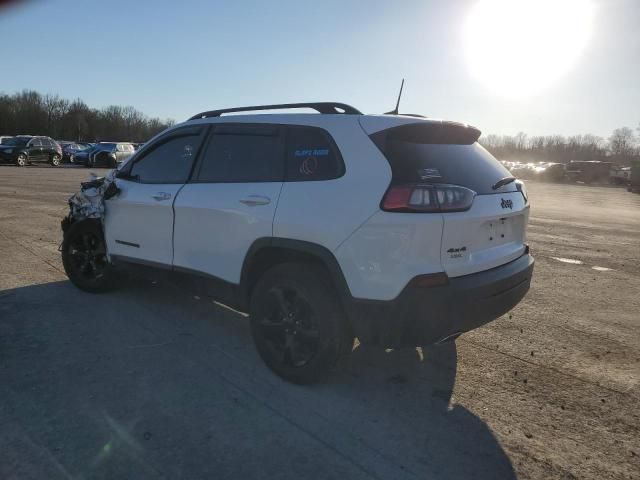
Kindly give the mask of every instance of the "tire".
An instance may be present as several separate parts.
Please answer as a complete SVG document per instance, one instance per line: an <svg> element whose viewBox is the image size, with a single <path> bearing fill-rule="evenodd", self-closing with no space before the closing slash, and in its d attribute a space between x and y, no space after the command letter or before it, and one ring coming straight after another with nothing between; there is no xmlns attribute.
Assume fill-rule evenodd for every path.
<svg viewBox="0 0 640 480"><path fill-rule="evenodd" d="M103 233L100 221L93 219L88 219L72 224L65 234L62 245L62 260L65 271L70 281L81 290L92 293L100 293L113 290L116 285L116 273L107 259Z"/></svg>
<svg viewBox="0 0 640 480"><path fill-rule="evenodd" d="M27 165L28 161L26 155L22 154L19 154L17 158L16 165L20 167L23 167Z"/></svg>
<svg viewBox="0 0 640 480"><path fill-rule="evenodd" d="M59 155L55 154L54 154L51 159L51 165L55 167L59 167L61 164L61 158Z"/></svg>
<svg viewBox="0 0 640 480"><path fill-rule="evenodd" d="M253 340L262 359L277 375L290 382L297 384L308 384L316 382L327 375L352 351L354 338L338 298L325 271L314 265L299 263L290 263L276 266L264 273L253 290L250 303L250 321Z"/></svg>

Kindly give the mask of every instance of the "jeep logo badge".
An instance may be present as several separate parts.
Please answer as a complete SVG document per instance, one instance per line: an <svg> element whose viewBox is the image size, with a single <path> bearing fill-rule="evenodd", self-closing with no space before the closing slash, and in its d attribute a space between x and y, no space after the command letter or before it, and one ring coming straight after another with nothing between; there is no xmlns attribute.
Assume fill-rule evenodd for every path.
<svg viewBox="0 0 640 480"><path fill-rule="evenodd" d="M511 209L513 208L513 204L512 200L502 198L501 201L501 205L502 209L506 209L507 208Z"/></svg>

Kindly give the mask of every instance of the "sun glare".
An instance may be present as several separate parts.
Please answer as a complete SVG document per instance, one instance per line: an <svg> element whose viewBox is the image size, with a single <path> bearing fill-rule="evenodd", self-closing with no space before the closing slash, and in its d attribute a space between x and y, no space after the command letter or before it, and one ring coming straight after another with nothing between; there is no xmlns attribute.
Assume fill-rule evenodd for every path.
<svg viewBox="0 0 640 480"><path fill-rule="evenodd" d="M464 25L464 38L467 62L472 74L498 94L514 97L531 95L553 84L573 68L587 45L591 34L594 6L589 0L480 0L470 11Z"/></svg>

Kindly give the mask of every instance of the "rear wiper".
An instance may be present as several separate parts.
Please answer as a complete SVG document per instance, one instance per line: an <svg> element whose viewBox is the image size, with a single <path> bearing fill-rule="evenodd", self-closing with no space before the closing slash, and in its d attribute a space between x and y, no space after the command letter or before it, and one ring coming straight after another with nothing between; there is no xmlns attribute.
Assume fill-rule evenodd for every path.
<svg viewBox="0 0 640 480"><path fill-rule="evenodd" d="M493 190L497 190L501 187L513 182L516 180L516 177L510 176L501 179L495 183L492 187Z"/></svg>

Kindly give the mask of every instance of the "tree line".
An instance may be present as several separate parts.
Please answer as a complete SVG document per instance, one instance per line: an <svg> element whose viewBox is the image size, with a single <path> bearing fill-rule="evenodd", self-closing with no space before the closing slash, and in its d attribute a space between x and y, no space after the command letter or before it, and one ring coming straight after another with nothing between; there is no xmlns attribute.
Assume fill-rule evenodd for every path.
<svg viewBox="0 0 640 480"><path fill-rule="evenodd" d="M637 129L637 136L630 127L623 127L615 129L607 139L592 134L576 135L567 137L560 135L538 136L529 136L522 132L512 136L491 134L480 138L480 143L495 156L501 160L529 162L534 161L541 161L567 163L572 160L592 160L609 161L621 165L628 165L632 159L640 159L640 124Z"/></svg>
<svg viewBox="0 0 640 480"><path fill-rule="evenodd" d="M120 141L143 142L174 123L171 119L150 118L133 107L112 105L99 109L91 108L80 99L70 100L51 94L44 95L31 89L11 94L0 93L0 135L16 135L23 134L46 135L59 140L92 141ZM480 143L499 159L518 161L548 161L566 163L572 160L604 160L627 165L633 158L640 158L640 124L637 135L628 127L616 128L607 139L589 134L565 137L561 135L529 136L522 132L512 136L491 134L480 138Z"/></svg>
<svg viewBox="0 0 640 480"><path fill-rule="evenodd" d="M143 142L174 123L172 119L151 118L131 106L112 105L99 109L91 108L80 99L70 100L51 94L44 95L32 90L25 90L12 94L0 93L0 135L18 135L22 134L45 135L58 140L87 141L118 141Z"/></svg>

